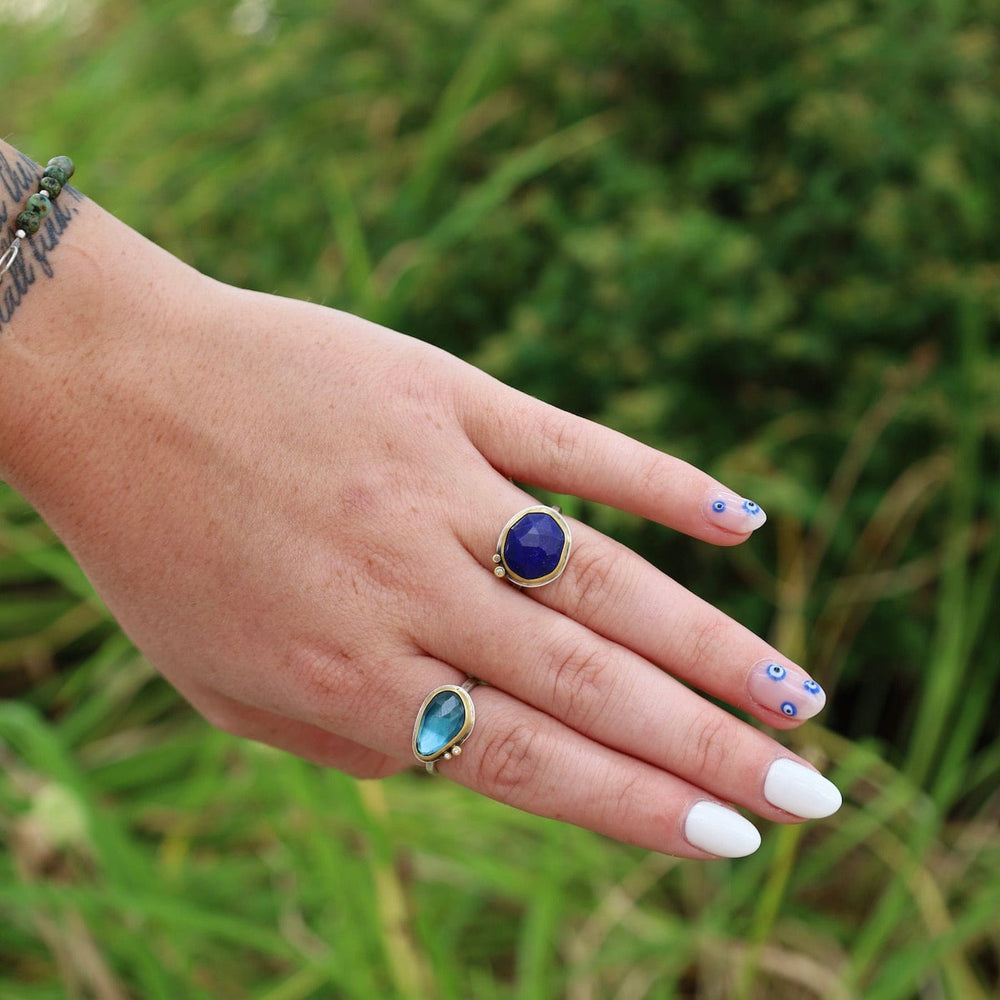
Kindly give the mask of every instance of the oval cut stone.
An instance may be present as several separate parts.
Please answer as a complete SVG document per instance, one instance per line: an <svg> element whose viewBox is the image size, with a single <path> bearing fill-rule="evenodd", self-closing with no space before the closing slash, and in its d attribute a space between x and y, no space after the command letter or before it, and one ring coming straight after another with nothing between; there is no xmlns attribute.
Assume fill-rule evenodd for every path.
<svg viewBox="0 0 1000 1000"><path fill-rule="evenodd" d="M430 757L448 749L462 733L466 726L468 715L465 703L458 693L453 690L443 690L433 695L429 700L419 718L415 735L415 747L417 754L423 757Z"/></svg>
<svg viewBox="0 0 1000 1000"><path fill-rule="evenodd" d="M556 572L563 560L567 540L565 531L556 519L550 513L535 510L527 512L514 523L507 531L502 550L503 562L509 573L527 582L542 580Z"/></svg>

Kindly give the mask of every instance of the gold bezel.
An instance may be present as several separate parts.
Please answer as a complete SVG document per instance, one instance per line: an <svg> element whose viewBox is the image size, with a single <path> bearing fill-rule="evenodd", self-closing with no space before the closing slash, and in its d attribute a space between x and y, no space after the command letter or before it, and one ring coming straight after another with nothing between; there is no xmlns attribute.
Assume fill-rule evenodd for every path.
<svg viewBox="0 0 1000 1000"><path fill-rule="evenodd" d="M562 574L568 561L572 540L569 526L558 510L545 505L536 505L521 510L510 519L501 531L498 541L494 561L503 567L504 577L519 587L529 588L542 586L555 580ZM504 545L511 528L529 513L543 513L553 518L564 533L564 544L558 565L548 574L543 577L526 579L513 572L507 564L503 554Z"/></svg>
<svg viewBox="0 0 1000 1000"><path fill-rule="evenodd" d="M463 687L455 685L443 685L431 691L424 700L417 714L414 725L411 743L413 754L417 759L425 764L456 755L462 743L471 735L475 722L475 713L474 704L468 691ZM458 695L462 701L466 712L465 723L455 738L439 751L429 755L419 753L417 749L417 738L420 724L427 709L434 698L444 692L450 692Z"/></svg>

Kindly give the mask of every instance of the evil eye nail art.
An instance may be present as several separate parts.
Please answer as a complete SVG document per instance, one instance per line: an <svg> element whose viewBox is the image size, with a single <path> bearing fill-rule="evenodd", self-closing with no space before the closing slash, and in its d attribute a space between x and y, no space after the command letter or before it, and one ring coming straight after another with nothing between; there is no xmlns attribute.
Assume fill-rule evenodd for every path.
<svg viewBox="0 0 1000 1000"><path fill-rule="evenodd" d="M771 711L778 712L787 717L802 720L811 718L820 712L826 703L826 695L820 685L799 668L787 665L772 659L763 659L754 664L748 678L748 692L755 702Z"/></svg>
<svg viewBox="0 0 1000 1000"><path fill-rule="evenodd" d="M755 530L765 523L767 516L756 502L726 491L716 490L707 498L703 508L709 522L726 530L742 533Z"/></svg>

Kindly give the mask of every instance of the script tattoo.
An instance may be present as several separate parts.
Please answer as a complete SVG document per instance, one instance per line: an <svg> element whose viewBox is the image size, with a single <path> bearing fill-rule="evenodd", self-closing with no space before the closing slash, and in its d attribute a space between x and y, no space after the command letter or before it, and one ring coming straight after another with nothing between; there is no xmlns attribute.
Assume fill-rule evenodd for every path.
<svg viewBox="0 0 1000 1000"><path fill-rule="evenodd" d="M18 258L0 282L0 335L35 284L55 277L52 261L52 253L62 240L63 235L77 213L79 204L84 200L83 194L68 185L53 202L53 211L36 234L22 241ZM20 153L15 159L0 153L0 252L4 251L13 238L12 221L22 209L28 196L38 190L38 181L41 176L41 168L29 158Z"/></svg>

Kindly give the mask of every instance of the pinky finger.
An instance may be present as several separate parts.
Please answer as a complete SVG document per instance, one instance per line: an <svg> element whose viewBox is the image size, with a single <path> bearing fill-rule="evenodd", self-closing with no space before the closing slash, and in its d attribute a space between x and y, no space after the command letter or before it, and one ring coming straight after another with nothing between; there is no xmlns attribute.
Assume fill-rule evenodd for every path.
<svg viewBox="0 0 1000 1000"><path fill-rule="evenodd" d="M477 688L477 726L463 755L439 766L438 770L457 782L522 810L584 827L628 844L686 858L741 857L754 853L762 842L756 827L731 808L691 784L656 767L593 742L551 718L492 688Z"/></svg>

